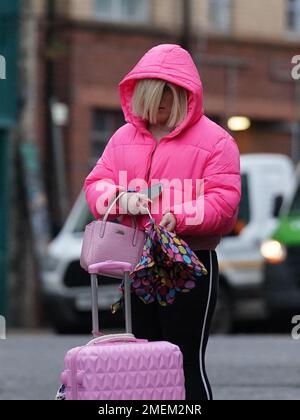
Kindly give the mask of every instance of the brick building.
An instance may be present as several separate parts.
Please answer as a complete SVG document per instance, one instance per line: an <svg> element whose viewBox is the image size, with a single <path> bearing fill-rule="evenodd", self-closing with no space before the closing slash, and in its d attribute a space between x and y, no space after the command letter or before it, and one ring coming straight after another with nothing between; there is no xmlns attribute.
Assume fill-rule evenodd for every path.
<svg viewBox="0 0 300 420"><path fill-rule="evenodd" d="M101 153L110 135L124 122L120 108L117 85L123 77L149 48L160 43L180 43L189 49L198 66L204 86L205 111L207 115L227 128L228 117L241 114L251 119L251 126L248 130L233 133L239 145L241 153L258 152L286 153L293 156L296 161L299 157L300 83L291 78L291 58L299 53L300 27L300 0L294 0L179 0L71 0L39 1L36 12L39 19L39 97L37 109L37 130L40 141L41 153L53 213L58 225L62 222L55 213L57 179L53 176L53 132L48 108L49 97L53 97L67 105L69 112L68 122L62 130L65 169L63 175L67 178L68 192L68 206L72 204L81 188L84 178Z"/></svg>

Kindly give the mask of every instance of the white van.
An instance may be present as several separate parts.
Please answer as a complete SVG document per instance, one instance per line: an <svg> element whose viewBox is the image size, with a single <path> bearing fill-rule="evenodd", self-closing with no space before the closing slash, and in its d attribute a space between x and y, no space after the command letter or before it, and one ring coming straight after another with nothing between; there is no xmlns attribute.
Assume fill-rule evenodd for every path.
<svg viewBox="0 0 300 420"><path fill-rule="evenodd" d="M220 268L220 281L219 298L212 331L225 333L231 331L235 321L243 319L258 318L265 317L265 311L262 293L262 269L263 259L260 252L261 242L271 234L276 226L278 212L284 197L290 194L294 186L294 169L291 160L286 156L275 154L250 154L241 156L242 196L238 221L235 230L229 235L223 238L217 249ZM64 332L70 332L74 329L84 328L87 332L90 324L90 300L89 275L80 267L79 263L83 234L85 225L93 219L89 211L82 191L79 196L63 228L59 234L49 245L48 254L43 267L42 286L46 309L50 321L57 331ZM102 277L99 296L101 310L110 311L111 304L117 300L120 296L118 289L119 280L115 279Z"/></svg>
<svg viewBox="0 0 300 420"><path fill-rule="evenodd" d="M286 156L277 154L249 154L241 156L242 194L238 220L235 232L223 238L217 249L220 268L220 286L218 303L214 321L214 330L221 332L230 332L235 321L252 320L263 320L267 315L263 287L263 266L264 260L260 251L260 245L274 230L278 222L278 215L282 204L292 193L295 184L294 167L291 159Z"/></svg>

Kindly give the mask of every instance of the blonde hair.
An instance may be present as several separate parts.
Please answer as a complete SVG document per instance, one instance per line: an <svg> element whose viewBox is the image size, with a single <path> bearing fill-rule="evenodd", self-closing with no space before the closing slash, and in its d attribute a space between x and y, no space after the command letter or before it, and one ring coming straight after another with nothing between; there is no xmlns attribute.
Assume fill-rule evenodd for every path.
<svg viewBox="0 0 300 420"><path fill-rule="evenodd" d="M136 84L132 100L132 110L135 115L140 117L145 120L147 120L152 124L156 124L157 115L162 98L165 87L169 87L173 94L173 103L171 113L166 125L170 128L173 128L177 126L185 119L187 112L187 91L182 87L165 81L160 79L140 79Z"/></svg>

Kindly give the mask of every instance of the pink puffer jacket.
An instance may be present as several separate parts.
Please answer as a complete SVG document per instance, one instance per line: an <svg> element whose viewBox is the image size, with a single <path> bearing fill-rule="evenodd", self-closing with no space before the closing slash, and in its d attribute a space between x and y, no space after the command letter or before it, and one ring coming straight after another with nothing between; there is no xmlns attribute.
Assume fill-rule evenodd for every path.
<svg viewBox="0 0 300 420"><path fill-rule="evenodd" d="M138 191L159 181L164 184L163 192L159 199L154 200L151 211L158 224L166 210L173 212L177 220L175 231L195 249L215 249L222 236L232 230L236 222L241 192L241 185L239 151L235 140L222 128L204 115L202 85L198 71L189 53L177 45L158 45L148 51L134 68L122 81L119 86L122 107L127 123L112 136L95 167L87 177L84 184L84 189L89 207L96 218L105 213L108 204L118 191L132 189ZM146 123L131 112L131 101L136 81L143 78L156 78L163 79L186 88L189 93L187 117L177 128L157 142L146 128ZM150 218L146 215L137 215L139 227L142 230ZM120 216L121 223L131 226L132 222L129 215ZM119 207L115 206L110 214L115 216L119 211Z"/></svg>

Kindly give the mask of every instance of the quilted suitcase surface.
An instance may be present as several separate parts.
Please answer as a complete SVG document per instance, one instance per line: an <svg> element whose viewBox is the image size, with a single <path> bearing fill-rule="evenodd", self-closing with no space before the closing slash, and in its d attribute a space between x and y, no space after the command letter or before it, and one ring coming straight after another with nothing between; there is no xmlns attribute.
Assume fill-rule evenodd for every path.
<svg viewBox="0 0 300 420"><path fill-rule="evenodd" d="M182 355L178 347L168 342L149 342L145 340L137 340L133 337L127 338L121 335L110 339L108 337L103 342L95 340L86 346L74 348L67 353L65 359L65 369L61 376L62 383L66 385L66 400L184 400L185 396Z"/></svg>
<svg viewBox="0 0 300 420"><path fill-rule="evenodd" d="M61 375L61 381L65 388L65 400L185 400L185 384L183 366L183 356L178 346L166 341L160 341L154 342L135 338L132 334L130 288L129 272L132 268L131 264L110 260L89 266L89 271L91 275L92 293L93 332L94 338L84 346L73 348L66 353L64 363L64 370ZM103 335L99 334L98 305L98 289L97 272L105 273L105 269L109 270L120 268L125 274L125 304L126 334L117 334Z"/></svg>

